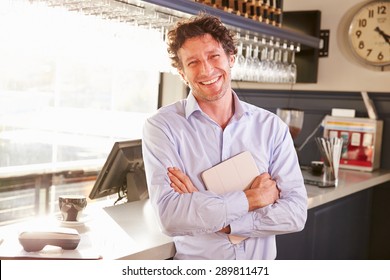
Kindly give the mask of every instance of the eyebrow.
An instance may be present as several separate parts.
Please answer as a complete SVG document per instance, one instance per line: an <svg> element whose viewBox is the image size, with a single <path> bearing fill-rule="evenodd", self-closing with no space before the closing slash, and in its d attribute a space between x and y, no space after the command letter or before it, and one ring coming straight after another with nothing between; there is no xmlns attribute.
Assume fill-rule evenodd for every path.
<svg viewBox="0 0 390 280"><path fill-rule="evenodd" d="M210 54L214 54L216 53L220 54L221 52L220 50L213 49L213 50L206 52L206 55L209 56ZM188 57L185 61L184 59L183 62L187 62L192 60L196 60L198 59L196 55ZM222 48L222 53L223 52L224 52L223 50Z"/></svg>

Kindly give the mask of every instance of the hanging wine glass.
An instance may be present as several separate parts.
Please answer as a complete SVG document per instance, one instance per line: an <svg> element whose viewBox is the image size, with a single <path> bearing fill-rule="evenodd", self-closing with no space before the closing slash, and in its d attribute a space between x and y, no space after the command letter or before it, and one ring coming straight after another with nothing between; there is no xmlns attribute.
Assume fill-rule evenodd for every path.
<svg viewBox="0 0 390 280"><path fill-rule="evenodd" d="M281 76L283 71L282 58L282 51L280 47L280 43L277 41L275 45L274 63L273 68L274 77L273 82L275 83L279 83L282 81L282 77Z"/></svg>
<svg viewBox="0 0 390 280"><path fill-rule="evenodd" d="M269 41L268 60L267 58L268 64L268 69L267 82L273 83L275 80L275 53L274 44L272 40Z"/></svg>
<svg viewBox="0 0 390 280"><path fill-rule="evenodd" d="M286 42L285 44L284 42L283 46L282 63L282 70L281 77L282 83L288 83L289 81L289 65L288 61L289 53Z"/></svg>
<svg viewBox="0 0 390 280"><path fill-rule="evenodd" d="M266 43L266 41L263 37L262 41L262 45L263 47L261 51L261 58L259 70L259 78L261 82L266 82L268 79L269 62L268 59L268 47Z"/></svg>
<svg viewBox="0 0 390 280"><path fill-rule="evenodd" d="M252 71L251 71L253 63L252 54L252 45L250 44L249 43L246 47L245 57L245 61L243 71L244 69L243 76L243 80L248 81L252 81Z"/></svg>
<svg viewBox="0 0 390 280"><path fill-rule="evenodd" d="M243 76L242 74L245 62L245 58L243 55L243 45L242 41L239 41L238 49L235 64L232 70L232 78L236 80L242 80ZM238 41L240 37L240 36L238 33Z"/></svg>
<svg viewBox="0 0 390 280"><path fill-rule="evenodd" d="M297 74L297 68L295 62L295 50L294 45L292 45L290 46L291 54L291 59L289 67L289 82L293 84L297 83L296 82Z"/></svg>
<svg viewBox="0 0 390 280"><path fill-rule="evenodd" d="M260 80L260 74L261 72L259 68L260 68L259 51L259 47L260 46L256 45L254 50L253 53L253 57L252 66L251 70L252 74L251 73L253 81L255 81L259 82Z"/></svg>

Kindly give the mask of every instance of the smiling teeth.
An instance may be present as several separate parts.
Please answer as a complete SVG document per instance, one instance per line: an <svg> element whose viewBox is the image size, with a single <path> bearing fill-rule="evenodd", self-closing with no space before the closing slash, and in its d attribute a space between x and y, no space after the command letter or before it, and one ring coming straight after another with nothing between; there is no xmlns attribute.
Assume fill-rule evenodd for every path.
<svg viewBox="0 0 390 280"><path fill-rule="evenodd" d="M202 84L209 85L216 82L218 79L218 77L214 79L209 81L203 82L202 83Z"/></svg>

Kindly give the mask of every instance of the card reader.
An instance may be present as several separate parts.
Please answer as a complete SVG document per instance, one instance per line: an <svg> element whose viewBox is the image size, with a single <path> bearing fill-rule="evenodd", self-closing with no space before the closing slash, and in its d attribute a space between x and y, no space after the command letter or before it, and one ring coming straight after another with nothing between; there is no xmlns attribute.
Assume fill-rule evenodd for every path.
<svg viewBox="0 0 390 280"><path fill-rule="evenodd" d="M25 251L30 252L40 251L47 245L57 246L63 249L68 250L72 250L76 249L80 241L80 235L76 229L59 227L54 229L44 230L38 230L24 231L19 234L19 242L23 247Z"/></svg>

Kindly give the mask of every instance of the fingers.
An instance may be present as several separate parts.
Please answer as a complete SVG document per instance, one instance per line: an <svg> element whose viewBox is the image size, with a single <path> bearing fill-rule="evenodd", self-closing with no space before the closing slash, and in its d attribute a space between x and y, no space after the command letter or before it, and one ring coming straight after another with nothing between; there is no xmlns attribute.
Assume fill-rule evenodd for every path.
<svg viewBox="0 0 390 280"><path fill-rule="evenodd" d="M171 182L171 187L177 192L181 194L186 193L190 193L198 191L198 190L192 183L192 182L188 176L179 169L175 167L170 167L172 168L168 168L168 175Z"/></svg>
<svg viewBox="0 0 390 280"><path fill-rule="evenodd" d="M229 234L231 233L231 229L230 225L227 226L218 231L219 232Z"/></svg>
<svg viewBox="0 0 390 280"><path fill-rule="evenodd" d="M173 171L168 169L168 175L171 182L170 185L175 191L181 194L186 193L188 193L188 191L186 187L180 180L177 176L174 175Z"/></svg>
<svg viewBox="0 0 390 280"><path fill-rule="evenodd" d="M276 182L273 180L272 179L269 173L265 172L256 177L254 181L252 183L250 188L268 187L275 185L276 187Z"/></svg>
<svg viewBox="0 0 390 280"><path fill-rule="evenodd" d="M249 209L252 210L256 209L275 203L280 197L280 191L277 186L276 181L272 179L269 173L263 173L256 177L251 186L249 190L245 191L249 202Z"/></svg>

